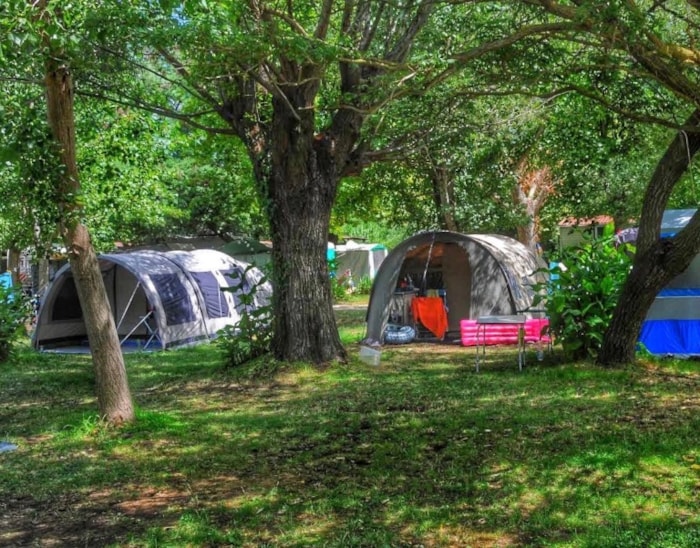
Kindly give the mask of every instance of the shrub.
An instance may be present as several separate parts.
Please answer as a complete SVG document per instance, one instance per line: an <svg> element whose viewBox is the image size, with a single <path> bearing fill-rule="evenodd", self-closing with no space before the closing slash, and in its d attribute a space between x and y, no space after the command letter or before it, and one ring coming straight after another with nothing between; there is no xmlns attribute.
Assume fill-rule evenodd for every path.
<svg viewBox="0 0 700 548"><path fill-rule="evenodd" d="M543 304L549 317L551 332L561 344L566 355L569 359L595 358L602 344L604 334L616 305L620 290L631 268L631 257L622 249L614 246L612 237L606 237L564 250L554 261L555 265L550 270L550 281L543 293L535 299L535 306ZM542 291L543 287L539 285L535 290Z"/></svg>
<svg viewBox="0 0 700 548"><path fill-rule="evenodd" d="M13 346L17 339L26 333L25 326L30 317L30 307L29 300L17 289L0 284L0 363L6 362L12 352Z"/></svg>
<svg viewBox="0 0 700 548"><path fill-rule="evenodd" d="M260 286L266 282L266 277L262 278L257 285L249 286L245 275L252 266L249 266L241 276L236 273L229 275L233 280L233 286L221 290L234 292L239 302L237 309L241 317L237 324L227 326L219 332L217 343L225 350L227 366L237 366L267 353L271 351L272 333L271 321L272 313L272 305L256 306L255 297Z"/></svg>
<svg viewBox="0 0 700 548"><path fill-rule="evenodd" d="M348 300L349 295L347 289L347 287L343 281L335 277L330 280L331 285L332 297L334 302L340 302Z"/></svg>
<svg viewBox="0 0 700 548"><path fill-rule="evenodd" d="M372 283L372 279L368 276L362 276L357 285L356 292L362 295L368 295L371 293Z"/></svg>

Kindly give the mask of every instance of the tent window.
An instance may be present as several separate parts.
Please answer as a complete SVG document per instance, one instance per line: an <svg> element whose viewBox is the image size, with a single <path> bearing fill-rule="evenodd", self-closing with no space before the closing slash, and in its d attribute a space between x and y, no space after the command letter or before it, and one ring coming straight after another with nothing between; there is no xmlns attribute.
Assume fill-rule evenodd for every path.
<svg viewBox="0 0 700 548"><path fill-rule="evenodd" d="M228 317L229 313L229 308L225 296L222 291L216 278L211 272L193 272L191 273L203 296L207 313L210 318L217 318Z"/></svg>
<svg viewBox="0 0 700 548"><path fill-rule="evenodd" d="M161 300L166 318L166 325L177 325L192 322L196 320L186 288L181 281L177 274L150 275Z"/></svg>
<svg viewBox="0 0 700 548"><path fill-rule="evenodd" d="M55 321L68 320L76 320L82 318L82 312L74 280L72 277L68 277L63 284L60 291L56 296L51 311L51 319Z"/></svg>
<svg viewBox="0 0 700 548"><path fill-rule="evenodd" d="M250 285L244 273L239 269L230 269L232 270L220 271L229 287L235 288L233 292L232 291L235 305L238 310L243 306L241 299L241 294L249 294L251 291ZM256 307L251 303L246 309L249 311Z"/></svg>

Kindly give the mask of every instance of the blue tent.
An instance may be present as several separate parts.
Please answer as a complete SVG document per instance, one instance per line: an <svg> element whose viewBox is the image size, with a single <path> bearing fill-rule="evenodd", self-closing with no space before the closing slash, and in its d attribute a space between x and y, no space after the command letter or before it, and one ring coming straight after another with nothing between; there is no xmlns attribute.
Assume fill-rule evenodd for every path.
<svg viewBox="0 0 700 548"><path fill-rule="evenodd" d="M672 280L665 288L660 291L650 309L640 332L639 341L652 354L684 356L700 355L700 255L695 258L684 272ZM661 237L672 237L687 224L696 210L692 209L669 210L664 213L661 228Z"/></svg>
<svg viewBox="0 0 700 548"><path fill-rule="evenodd" d="M9 292L13 287L13 282L11 273L8 271L0 274L0 286L5 287ZM14 296L11 291L7 297L7 302L14 302Z"/></svg>

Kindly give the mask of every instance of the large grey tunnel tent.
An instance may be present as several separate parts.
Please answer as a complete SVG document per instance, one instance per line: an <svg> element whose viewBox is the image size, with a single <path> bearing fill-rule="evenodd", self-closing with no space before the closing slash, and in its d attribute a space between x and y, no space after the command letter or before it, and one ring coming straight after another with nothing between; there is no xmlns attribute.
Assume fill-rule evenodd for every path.
<svg viewBox="0 0 700 548"><path fill-rule="evenodd" d="M264 306L270 302L272 289L259 270L218 251L210 250L188 251L137 251L125 253L100 255L99 262L112 311L122 346L136 346L140 348L168 348L201 342L216 337L217 332L224 327L238 323L243 306ZM87 345L87 334L70 265L66 265L58 271L42 300L32 341L35 348L46 350ZM257 287L251 304L241 298L244 293L250 294L253 287ZM223 292L222 288L234 288Z"/></svg>
<svg viewBox="0 0 700 548"><path fill-rule="evenodd" d="M448 334L459 336L460 320L489 315L507 315L516 314L531 308L535 293L532 284L546 282L546 265L536 254L519 242L506 236L478 234L467 235L448 231L434 231L415 234L392 249L382 263L373 284L367 311L367 342L381 342L390 315L401 309L396 300L405 302L407 296L434 293L443 297L447 308ZM398 323L406 323L406 312ZM415 288L408 292L406 286Z"/></svg>

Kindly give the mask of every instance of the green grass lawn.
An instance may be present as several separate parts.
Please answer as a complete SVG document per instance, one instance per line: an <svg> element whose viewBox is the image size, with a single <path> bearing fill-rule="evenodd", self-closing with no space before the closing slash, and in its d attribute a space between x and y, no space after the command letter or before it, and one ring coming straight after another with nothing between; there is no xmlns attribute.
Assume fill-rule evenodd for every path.
<svg viewBox="0 0 700 548"><path fill-rule="evenodd" d="M120 430L108 430L97 422L90 359L83 356L38 355L27 350L0 370L0 439L18 445L18 450L0 454L0 546L326 546L330 547L443 546L700 547L700 365L696 362L646 363L620 370L605 370L588 363L561 363L556 354L539 363L529 353L526 368L519 374L513 348L488 349L480 373L474 371L474 350L452 345L414 344L384 350L379 366L366 365L357 358L364 310L338 310L340 331L350 353L350 363L321 369L302 364L281 366L264 359L235 370L224 369L216 345L154 354L128 354L127 365L138 416L136 423Z"/></svg>

